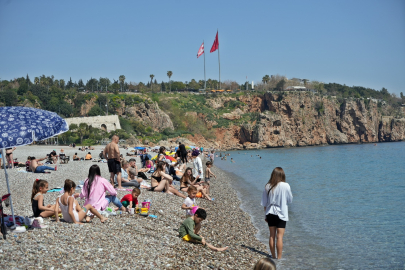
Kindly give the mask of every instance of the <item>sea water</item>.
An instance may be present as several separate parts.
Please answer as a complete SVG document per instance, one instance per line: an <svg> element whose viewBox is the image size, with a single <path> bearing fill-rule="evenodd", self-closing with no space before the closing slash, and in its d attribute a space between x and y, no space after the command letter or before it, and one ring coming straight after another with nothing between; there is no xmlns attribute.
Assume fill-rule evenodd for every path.
<svg viewBox="0 0 405 270"><path fill-rule="evenodd" d="M289 219L284 237L283 259L277 262L277 269L405 269L405 142L394 143L358 144L295 148L278 148L259 150L230 151L226 161L216 157L215 166L228 172L233 179L232 183L242 201L241 208L251 215L253 224L258 230L256 237L268 246L269 231L264 219L264 211L260 203L263 190L270 177L272 170L276 167L282 167L286 174L286 182L290 184L293 195L293 202L289 207Z"/></svg>

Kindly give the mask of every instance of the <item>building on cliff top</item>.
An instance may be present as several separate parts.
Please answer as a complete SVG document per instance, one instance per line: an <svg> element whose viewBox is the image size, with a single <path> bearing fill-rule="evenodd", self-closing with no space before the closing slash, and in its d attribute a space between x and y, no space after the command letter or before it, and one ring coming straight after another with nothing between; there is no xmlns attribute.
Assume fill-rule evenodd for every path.
<svg viewBox="0 0 405 270"><path fill-rule="evenodd" d="M113 131L111 130L121 129L120 123L119 120L118 115L111 115L107 116L103 116L85 117L81 117L67 118L65 119L69 126L73 124L79 125L81 123L85 123L90 126L104 130L108 132Z"/></svg>

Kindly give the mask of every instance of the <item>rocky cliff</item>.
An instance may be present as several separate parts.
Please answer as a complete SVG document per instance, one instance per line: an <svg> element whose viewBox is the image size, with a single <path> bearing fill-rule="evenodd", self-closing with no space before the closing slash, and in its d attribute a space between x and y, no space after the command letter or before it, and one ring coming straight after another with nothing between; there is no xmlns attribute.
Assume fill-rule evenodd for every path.
<svg viewBox="0 0 405 270"><path fill-rule="evenodd" d="M405 119L398 119L382 117L376 102L359 99L349 99L341 101L335 98L318 96L308 92L295 92L293 93L267 93L261 96L242 96L237 99L247 105L241 109L245 112L258 112L260 117L257 121L247 122L229 127L216 129L216 141L222 149L231 149L300 146L331 144L355 143L405 140ZM233 116L240 115L240 109L224 116L229 119ZM223 103L218 99L210 102L219 109Z"/></svg>
<svg viewBox="0 0 405 270"><path fill-rule="evenodd" d="M174 128L173 124L169 116L159 108L158 104L155 102L150 103L146 102L141 102L143 103L135 104L130 107L126 107L122 114L126 116L141 122L148 126L152 127L153 130L157 131L161 131L167 128L173 130Z"/></svg>

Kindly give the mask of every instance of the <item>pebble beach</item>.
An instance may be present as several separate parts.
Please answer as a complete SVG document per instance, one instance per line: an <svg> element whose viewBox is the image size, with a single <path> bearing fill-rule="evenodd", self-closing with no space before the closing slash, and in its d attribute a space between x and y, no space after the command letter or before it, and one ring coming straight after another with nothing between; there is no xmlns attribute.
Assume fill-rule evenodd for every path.
<svg viewBox="0 0 405 270"><path fill-rule="evenodd" d="M9 233L6 240L0 239L0 260L4 269L253 269L254 264L268 253L267 247L254 237L257 231L253 225L249 215L240 209L240 201L235 190L231 186L233 179L228 175L214 166L212 169L218 178L211 181L211 197L216 198L213 202L197 198L197 204L207 210L207 219L203 221L200 233L208 242L215 246L230 246L225 252L215 252L201 245L185 242L178 237L178 230L185 217L185 211L181 209L183 199L174 195L152 192L142 189L139 202L149 199L151 203L149 214L157 216L157 218L147 217L125 213L115 216L110 216L107 222L103 224L97 219L82 226L63 222L55 223L53 218L43 220L48 227L43 229L30 229L23 233ZM24 173L26 167L7 169L15 214L21 216L32 216L31 195L33 182L38 178L47 180L50 188L63 187L65 179L72 179L77 185L86 179L90 165L99 164L102 177L109 179L108 164L89 161L71 161L67 164L57 164L58 168L49 174ZM83 152L73 148L57 146L24 146L16 149L13 154L18 161L25 163L27 156L44 157L54 149L59 153L61 148L72 159L74 153L78 152L79 157L84 157L88 151ZM49 192L44 195L45 204L54 204L60 192ZM0 195L7 194L4 170L0 170ZM95 146L95 150L90 151L96 159L104 146ZM121 198L131 191L118 191L118 197ZM131 157L125 157L128 150L119 149L127 160ZM12 213L9 207L4 210L6 214ZM141 162L137 156L138 168ZM78 199L79 203L83 204L84 200Z"/></svg>

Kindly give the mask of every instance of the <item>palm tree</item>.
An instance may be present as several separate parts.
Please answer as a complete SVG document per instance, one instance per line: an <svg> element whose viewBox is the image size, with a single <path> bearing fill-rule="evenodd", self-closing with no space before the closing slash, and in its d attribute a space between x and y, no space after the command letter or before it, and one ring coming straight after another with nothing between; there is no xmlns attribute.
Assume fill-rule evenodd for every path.
<svg viewBox="0 0 405 270"><path fill-rule="evenodd" d="M171 80L170 79L173 74L173 72L172 71L168 71L167 74L167 75L169 78L170 91L171 93Z"/></svg>
<svg viewBox="0 0 405 270"><path fill-rule="evenodd" d="M151 84L150 82L152 93L153 91L153 86L152 82L153 84L153 79L155 75L151 74L150 76L151 80Z"/></svg>
<svg viewBox="0 0 405 270"><path fill-rule="evenodd" d="M36 77L34 78L34 82L36 85L39 84L39 79L40 78Z"/></svg>
<svg viewBox="0 0 405 270"><path fill-rule="evenodd" d="M119 78L119 79L121 86L121 90L122 92L122 88L124 84L125 78L125 76L124 75L120 75Z"/></svg>

